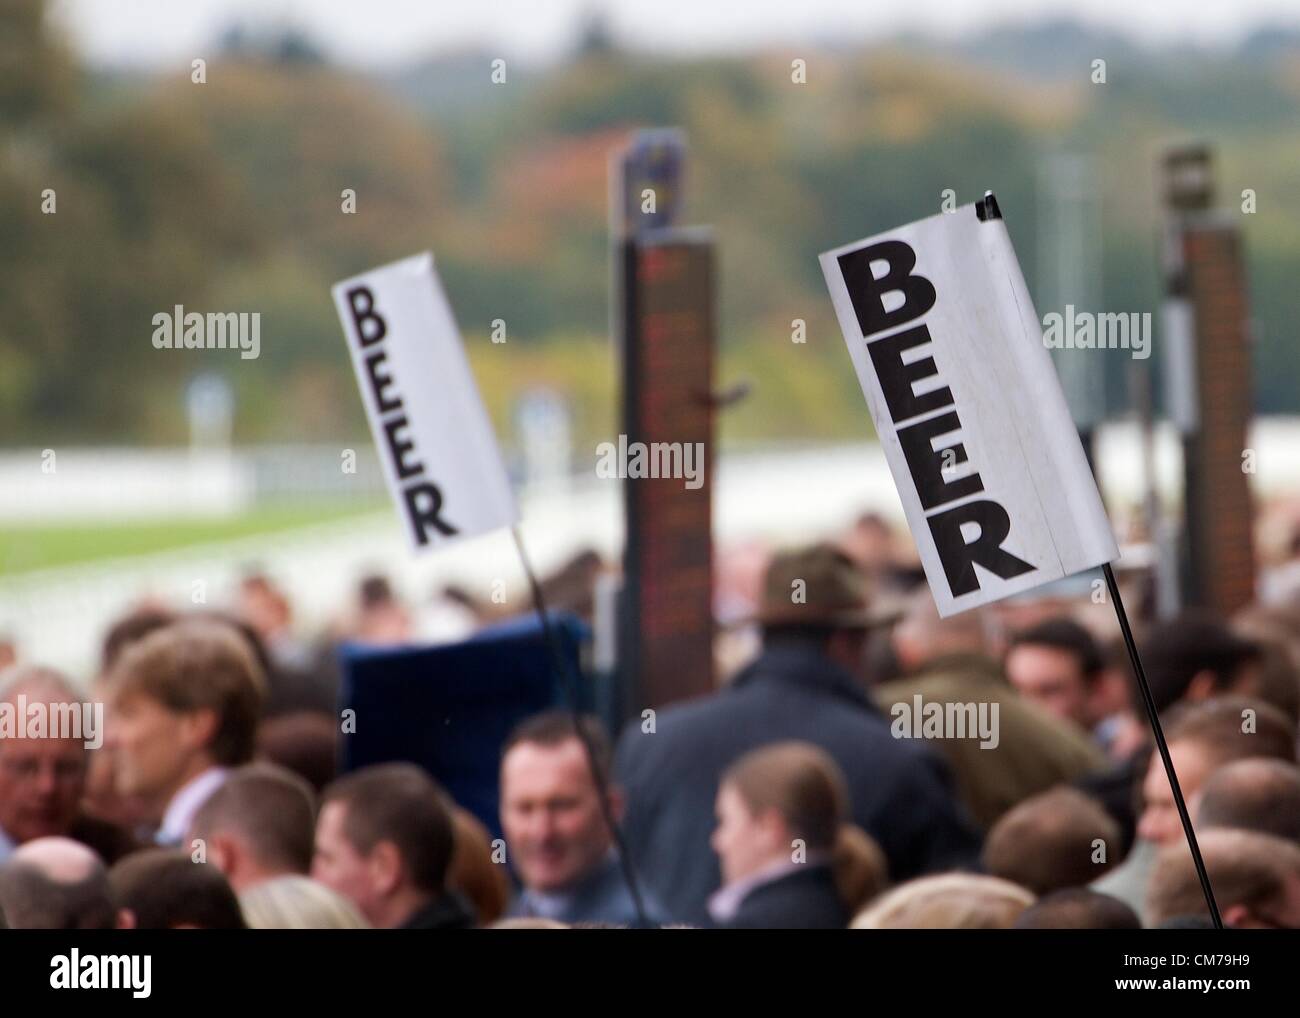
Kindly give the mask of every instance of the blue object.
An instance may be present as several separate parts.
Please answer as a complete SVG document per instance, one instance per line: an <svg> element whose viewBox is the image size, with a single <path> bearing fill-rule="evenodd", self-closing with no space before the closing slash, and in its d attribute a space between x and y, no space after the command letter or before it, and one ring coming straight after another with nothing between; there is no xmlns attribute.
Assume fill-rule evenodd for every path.
<svg viewBox="0 0 1300 1018"><path fill-rule="evenodd" d="M340 766L343 773L376 763L407 761L423 766L461 806L473 812L496 837L500 836L498 781L501 747L519 721L549 708L568 705L564 677L556 673L539 619L531 613L484 630L467 641L450 645L378 648L346 643L339 649L342 678L340 707L355 711L356 732L341 736ZM581 709L590 710L593 696L579 665L579 648L591 633L573 614L550 615L551 623L581 691Z"/></svg>

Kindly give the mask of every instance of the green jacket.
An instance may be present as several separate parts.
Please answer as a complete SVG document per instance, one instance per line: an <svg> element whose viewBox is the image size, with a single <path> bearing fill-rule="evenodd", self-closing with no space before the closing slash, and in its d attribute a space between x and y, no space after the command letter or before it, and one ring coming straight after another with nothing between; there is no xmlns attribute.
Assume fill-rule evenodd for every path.
<svg viewBox="0 0 1300 1018"><path fill-rule="evenodd" d="M919 673L883 684L875 689L875 699L890 722L896 737L924 737L946 755L952 767L962 799L976 821L986 830L1005 812L1027 798L1107 765L1104 753L1078 728L1053 716L1024 699L1006 681L997 663L977 655L955 655L936 659ZM949 708L945 704L975 704L982 712L981 719L995 722L996 744L968 729L961 735L962 719L974 719L975 711ZM938 722L941 707L946 724ZM915 697L922 697L919 714Z"/></svg>

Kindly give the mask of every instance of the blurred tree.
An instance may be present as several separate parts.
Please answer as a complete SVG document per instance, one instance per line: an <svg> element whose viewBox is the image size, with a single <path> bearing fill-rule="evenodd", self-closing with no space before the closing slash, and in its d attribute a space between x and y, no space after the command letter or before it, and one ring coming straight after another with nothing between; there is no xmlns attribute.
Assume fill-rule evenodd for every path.
<svg viewBox="0 0 1300 1018"><path fill-rule="evenodd" d="M12 140L0 168L0 302L0 425L8 440L48 443L73 437L113 436L138 440L177 440L179 434L149 434L158 400L180 403L172 383L184 374L172 353L152 348L152 315L180 304L202 302L211 259L249 257L256 249L254 224L221 159L183 119L141 116L128 109L91 124L81 120L64 93L75 72L42 16L44 4L5 3L4 64L3 127L40 133L42 144L15 149Z"/></svg>
<svg viewBox="0 0 1300 1018"><path fill-rule="evenodd" d="M0 5L0 121L10 131L28 126L41 119L66 113L74 82L73 62L64 45L50 31L47 24L48 0L5 0Z"/></svg>

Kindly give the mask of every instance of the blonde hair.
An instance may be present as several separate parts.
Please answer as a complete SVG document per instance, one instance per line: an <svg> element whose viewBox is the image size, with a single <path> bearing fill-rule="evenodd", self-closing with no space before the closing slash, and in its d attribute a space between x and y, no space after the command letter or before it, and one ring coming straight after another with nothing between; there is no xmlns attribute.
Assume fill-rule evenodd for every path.
<svg viewBox="0 0 1300 1018"><path fill-rule="evenodd" d="M350 901L316 881L299 875L289 875L261 882L244 891L238 898L249 929L363 929L371 927Z"/></svg>
<svg viewBox="0 0 1300 1018"><path fill-rule="evenodd" d="M951 873L912 880L896 888L854 919L850 927L855 929L1009 929L1021 912L1035 901L1034 894L1019 886L996 877L961 873Z"/></svg>

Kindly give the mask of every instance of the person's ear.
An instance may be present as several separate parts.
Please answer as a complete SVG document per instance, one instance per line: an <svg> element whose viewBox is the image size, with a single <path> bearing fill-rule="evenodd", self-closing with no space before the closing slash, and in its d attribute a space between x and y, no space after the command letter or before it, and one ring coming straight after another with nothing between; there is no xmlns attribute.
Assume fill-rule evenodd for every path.
<svg viewBox="0 0 1300 1018"><path fill-rule="evenodd" d="M1203 670L1194 675L1183 698L1190 702L1199 702L1209 699L1215 695L1216 680L1213 671Z"/></svg>
<svg viewBox="0 0 1300 1018"><path fill-rule="evenodd" d="M208 839L208 852L207 861L228 877L233 873L238 863L239 847L236 840L226 835L216 835Z"/></svg>
<svg viewBox="0 0 1300 1018"><path fill-rule="evenodd" d="M611 784L607 789L610 814L616 824L621 823L625 812L626 798L621 787Z"/></svg>
<svg viewBox="0 0 1300 1018"><path fill-rule="evenodd" d="M381 895L388 895L398 888L403 880L404 867L399 848L392 841L381 841L376 844L367 858L366 863L373 891Z"/></svg>
<svg viewBox="0 0 1300 1018"><path fill-rule="evenodd" d="M1243 904L1235 904L1222 909L1221 914L1225 926L1236 928L1250 928L1255 925L1249 908Z"/></svg>
<svg viewBox="0 0 1300 1018"><path fill-rule="evenodd" d="M760 828L773 846L788 851L792 840L791 832L784 816L774 807L769 807L755 818Z"/></svg>
<svg viewBox="0 0 1300 1018"><path fill-rule="evenodd" d="M183 714L181 718L181 730L184 741L189 748L197 749L209 745L215 736L218 726L218 716L216 711L210 708L202 708Z"/></svg>
<svg viewBox="0 0 1300 1018"><path fill-rule="evenodd" d="M890 640L895 658L902 673L908 674L916 670L918 665L923 658L923 651L913 639L909 628L900 624L894 627L890 635Z"/></svg>

